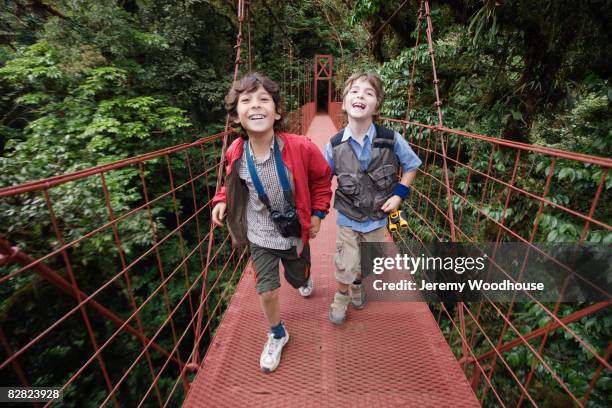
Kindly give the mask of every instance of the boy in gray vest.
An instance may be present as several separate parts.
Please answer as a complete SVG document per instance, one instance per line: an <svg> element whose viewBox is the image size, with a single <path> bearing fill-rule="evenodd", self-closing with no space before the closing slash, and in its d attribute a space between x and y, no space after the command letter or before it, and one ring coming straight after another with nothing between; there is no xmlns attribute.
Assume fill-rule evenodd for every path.
<svg viewBox="0 0 612 408"><path fill-rule="evenodd" d="M329 318L332 323L341 324L346 320L348 304L352 304L355 309L363 309L366 299L362 284L360 242L370 242L379 244L381 249L384 238L384 228L387 222L387 214L398 209L409 193L411 184L421 163L404 138L398 133L373 123L378 119L384 96L382 81L374 73L354 73L345 83L342 108L348 119L348 126L333 137L325 148L324 154L332 172L337 178L338 187L335 193L334 206L338 212L338 233L335 258L337 289L329 310ZM399 180L400 167L404 172Z"/></svg>

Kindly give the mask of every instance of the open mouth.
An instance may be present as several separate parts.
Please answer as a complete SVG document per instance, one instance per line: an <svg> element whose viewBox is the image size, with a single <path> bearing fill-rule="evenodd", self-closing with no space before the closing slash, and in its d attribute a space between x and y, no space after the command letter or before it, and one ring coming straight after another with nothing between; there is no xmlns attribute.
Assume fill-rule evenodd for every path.
<svg viewBox="0 0 612 408"><path fill-rule="evenodd" d="M352 107L358 109L365 109L365 104L357 102L357 103L352 104Z"/></svg>
<svg viewBox="0 0 612 408"><path fill-rule="evenodd" d="M257 120L264 119L265 117L264 115L260 114L253 114L248 117L249 120Z"/></svg>

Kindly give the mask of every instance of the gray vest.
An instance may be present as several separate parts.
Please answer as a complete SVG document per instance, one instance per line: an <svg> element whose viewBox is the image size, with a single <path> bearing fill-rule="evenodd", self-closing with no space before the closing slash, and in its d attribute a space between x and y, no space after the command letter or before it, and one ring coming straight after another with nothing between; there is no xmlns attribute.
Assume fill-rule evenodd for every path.
<svg viewBox="0 0 612 408"><path fill-rule="evenodd" d="M338 188L335 193L334 208L341 212L349 218L360 222L370 218L379 220L385 218L386 214L380 209L387 199L391 197L399 175L399 163L394 150L394 131L375 124L376 134L372 142L372 156L365 173L361 168L359 161L348 140L342 142L343 130L331 138L334 173L337 177Z"/></svg>

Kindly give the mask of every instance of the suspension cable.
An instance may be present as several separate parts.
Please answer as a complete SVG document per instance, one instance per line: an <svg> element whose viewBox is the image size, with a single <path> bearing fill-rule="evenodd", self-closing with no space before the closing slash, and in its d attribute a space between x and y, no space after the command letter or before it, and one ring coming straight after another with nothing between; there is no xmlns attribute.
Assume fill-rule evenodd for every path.
<svg viewBox="0 0 612 408"><path fill-rule="evenodd" d="M410 116L412 108L412 94L414 79L414 75L416 68L416 62L417 52L419 44L419 40L422 27L422 23L424 11L424 2L425 1L421 0L418 15L417 27L416 40L415 45L413 49L413 54L412 67L410 71L410 75L408 97L406 111L405 119L410 121Z"/></svg>
<svg viewBox="0 0 612 408"><path fill-rule="evenodd" d="M237 82L241 59L241 50L243 35L243 24L245 17L245 0L238 0L237 14L238 22L238 32L236 38L234 68L233 79L233 83ZM217 182L215 188L215 195L221 187L224 171L224 167L229 136L230 124L229 113L226 118L225 129L225 133L222 144L221 154L217 171ZM199 338L203 320L204 308L199 308L197 312L197 317L193 355L191 362L188 366L189 369L194 371L199 368L199 344L197 340ZM203 271L203 280L200 298L200 302L204 302L206 295L206 286L209 264L207 264ZM209 233L209 241L207 251L207 259L210 259L213 243L214 245L214 237L213 233L216 226L211 222ZM250 41L248 41L248 55L251 55ZM247 7L246 12L250 10Z"/></svg>
<svg viewBox="0 0 612 408"><path fill-rule="evenodd" d="M252 63L253 59L252 52L252 47L251 24L250 1L246 0L246 9L247 19L248 41L248 72L251 73L252 71Z"/></svg>
<svg viewBox="0 0 612 408"><path fill-rule="evenodd" d="M432 36L433 31L430 13L429 0L424 0L425 12L425 16L427 24L427 29L426 31L428 44L432 67L433 81L436 100L434 104L437 107L438 121L435 131L439 132L441 144L443 161L443 172L445 179L445 186L447 194L448 215L450 224L451 242L457 242L453 213L452 200L452 194L450 186L450 182L448 177L447 154L447 148L444 139L443 132L439 129L443 127L443 118L441 109L442 103L440 96L439 83L437 76L435 61L435 51Z"/></svg>

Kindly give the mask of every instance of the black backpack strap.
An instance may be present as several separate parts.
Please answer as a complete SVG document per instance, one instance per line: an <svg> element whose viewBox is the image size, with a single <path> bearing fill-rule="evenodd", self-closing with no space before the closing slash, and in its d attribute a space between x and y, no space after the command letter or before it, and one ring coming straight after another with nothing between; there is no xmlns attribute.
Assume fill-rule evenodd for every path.
<svg viewBox="0 0 612 408"><path fill-rule="evenodd" d="M339 145L342 141L343 133L344 133L344 129L343 129L331 138L330 142L332 147L333 148Z"/></svg>
<svg viewBox="0 0 612 408"><path fill-rule="evenodd" d="M375 138L374 138L372 146L375 148L385 148L394 149L395 141L395 134L394 130L375 124L376 134Z"/></svg>

